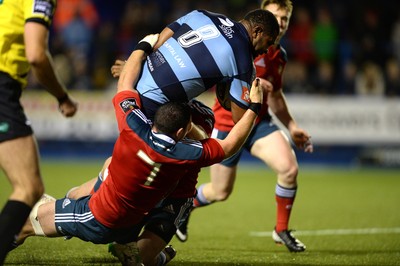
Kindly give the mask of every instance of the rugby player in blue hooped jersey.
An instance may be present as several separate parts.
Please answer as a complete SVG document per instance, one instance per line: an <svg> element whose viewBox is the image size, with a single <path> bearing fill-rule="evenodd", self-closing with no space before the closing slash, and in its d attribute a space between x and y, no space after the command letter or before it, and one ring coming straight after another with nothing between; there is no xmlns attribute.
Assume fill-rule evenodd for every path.
<svg viewBox="0 0 400 266"><path fill-rule="evenodd" d="M143 110L147 117L152 120L156 111L161 104L170 101L187 102L216 85L218 98L223 101L225 106L232 110L233 120L237 122L249 105L248 95L252 82L255 78L255 69L253 61L256 56L265 53L270 45L274 43L279 33L279 25L274 15L269 11L258 9L246 14L243 20L239 22L234 21L221 14L214 13L203 10L195 10L169 24L160 34L154 50L150 49L146 51L148 55L144 64L142 73L135 87L138 91L143 105ZM117 60L114 70L118 68L122 62ZM262 82L261 86L268 86ZM126 71L127 76L132 74ZM115 72L112 68L113 76Z"/></svg>

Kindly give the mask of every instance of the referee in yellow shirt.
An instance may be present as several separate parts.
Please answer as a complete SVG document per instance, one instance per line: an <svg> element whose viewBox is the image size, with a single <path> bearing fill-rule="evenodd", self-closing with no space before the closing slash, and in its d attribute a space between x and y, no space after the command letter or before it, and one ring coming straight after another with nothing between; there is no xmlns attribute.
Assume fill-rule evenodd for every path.
<svg viewBox="0 0 400 266"><path fill-rule="evenodd" d="M13 190L0 215L0 266L4 263L5 258L13 243L15 236L19 232L29 215L31 209L44 193L44 188L39 167L39 158L37 144L30 123L27 119L20 101L22 90L27 86L27 76L30 69L32 70L37 79L45 88L51 94L58 100L60 112L66 117L72 117L77 110L77 104L69 97L66 87L61 82L54 70L51 56L48 49L49 28L56 8L56 0L0 0L0 165L12 186Z"/></svg>

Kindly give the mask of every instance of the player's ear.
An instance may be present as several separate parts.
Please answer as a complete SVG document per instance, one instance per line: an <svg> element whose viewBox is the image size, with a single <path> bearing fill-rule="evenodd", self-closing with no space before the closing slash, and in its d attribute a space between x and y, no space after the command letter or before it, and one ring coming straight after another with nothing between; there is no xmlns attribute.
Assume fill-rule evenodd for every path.
<svg viewBox="0 0 400 266"><path fill-rule="evenodd" d="M180 128L176 131L175 135L175 139L179 141L180 140L186 135L185 129L184 128Z"/></svg>
<svg viewBox="0 0 400 266"><path fill-rule="evenodd" d="M255 26L253 26L253 39L255 39L263 34L264 30L261 26L257 25Z"/></svg>

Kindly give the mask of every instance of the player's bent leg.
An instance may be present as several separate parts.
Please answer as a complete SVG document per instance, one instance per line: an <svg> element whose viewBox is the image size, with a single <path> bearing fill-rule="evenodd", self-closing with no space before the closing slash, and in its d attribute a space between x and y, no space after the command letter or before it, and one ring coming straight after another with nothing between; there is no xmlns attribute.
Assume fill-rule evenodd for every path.
<svg viewBox="0 0 400 266"><path fill-rule="evenodd" d="M236 177L237 166L228 167L222 164L215 164L210 167L211 182L206 184L203 189L203 194L205 198L208 202L223 201L228 199L231 194L233 190Z"/></svg>
<svg viewBox="0 0 400 266"><path fill-rule="evenodd" d="M297 186L298 163L293 150L290 145L289 141L282 131L278 130L279 131L275 131L268 135L255 141L250 151L252 155L260 159L272 169L277 175L278 181L277 179L278 184L284 187L288 188L292 188Z"/></svg>
<svg viewBox="0 0 400 266"><path fill-rule="evenodd" d="M72 199L78 199L81 197L87 196L90 195L92 190L98 179L97 177L96 177L81 185L77 187L75 187L71 189L67 192L65 197Z"/></svg>

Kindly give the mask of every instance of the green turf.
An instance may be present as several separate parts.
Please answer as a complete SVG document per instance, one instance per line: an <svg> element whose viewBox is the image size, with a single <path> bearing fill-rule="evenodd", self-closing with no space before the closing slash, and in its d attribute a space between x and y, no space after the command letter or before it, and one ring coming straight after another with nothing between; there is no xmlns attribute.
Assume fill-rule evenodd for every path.
<svg viewBox="0 0 400 266"><path fill-rule="evenodd" d="M400 265L400 170L313 168L302 168L299 178L299 188L292 214L290 226L298 230L299 237L307 246L307 251L300 254L290 254L285 247L275 245L269 235L275 223L275 212L274 191L276 179L271 171L261 167L241 165L234 193L228 201L216 204L193 212L190 222L190 238L185 244L173 239L172 243L179 253L170 265L396 265ZM61 238L53 239L31 237L20 247L10 253L6 261L6 265L119 265L117 261L107 253L107 247L103 245L96 245L75 239L65 241ZM68 189L96 176L101 167L101 162L58 163L43 161L42 168L47 193L61 198ZM10 191L10 187L3 176L0 176L0 203L4 202ZM355 230L372 228L377 230L388 229L386 233L373 234L369 231L359 233ZM204 170L198 182L202 183L208 180L208 171ZM317 235L318 230L333 230L334 234ZM353 229L348 233L337 235L338 229ZM268 236L252 236L266 231Z"/></svg>

